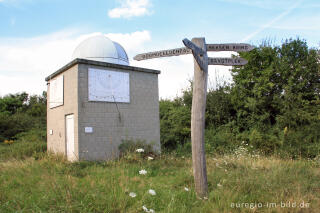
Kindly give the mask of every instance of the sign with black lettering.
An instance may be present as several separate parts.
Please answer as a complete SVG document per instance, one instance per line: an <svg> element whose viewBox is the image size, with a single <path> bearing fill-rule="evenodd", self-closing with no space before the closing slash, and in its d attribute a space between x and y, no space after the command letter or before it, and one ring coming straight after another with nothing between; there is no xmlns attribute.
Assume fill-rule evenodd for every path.
<svg viewBox="0 0 320 213"><path fill-rule="evenodd" d="M140 61L141 60L145 60L155 58L166 57L173 56L177 56L186 54L190 54L192 53L191 49L187 48L175 48L177 49L172 49L159 51L151 52L147 53L139 54L134 57L134 60Z"/></svg>
<svg viewBox="0 0 320 213"><path fill-rule="evenodd" d="M248 45L250 44L240 43L228 43L224 44L207 44L207 51L229 51L242 52L246 52L250 51L254 49L254 46Z"/></svg>
<svg viewBox="0 0 320 213"><path fill-rule="evenodd" d="M238 58L224 58L220 57L214 58L209 57L208 60L208 65L218 65L229 66L240 65L244 65L248 63L248 61L242 58L236 57Z"/></svg>

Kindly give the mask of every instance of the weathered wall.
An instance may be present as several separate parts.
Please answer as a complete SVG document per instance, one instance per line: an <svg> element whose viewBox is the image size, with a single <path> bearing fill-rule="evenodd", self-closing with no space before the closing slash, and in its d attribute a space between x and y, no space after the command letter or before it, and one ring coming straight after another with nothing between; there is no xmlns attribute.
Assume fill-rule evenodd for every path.
<svg viewBox="0 0 320 213"><path fill-rule="evenodd" d="M74 127L75 131L74 135L75 143L75 153L78 158L78 95L78 65L75 65L70 68L62 73L52 78L54 79L61 75L65 76L64 77L64 105L49 109L50 92L50 88L48 84L47 93L47 101L48 99L47 108L47 141L48 151L51 151L55 153L59 153L66 154L66 146L65 123L65 116L69 114L74 114ZM53 130L53 135L49 134L50 130ZM51 80L48 80L49 85Z"/></svg>
<svg viewBox="0 0 320 213"><path fill-rule="evenodd" d="M79 109L79 151L80 159L87 160L97 160L110 159L118 156L118 147L123 139L141 139L149 143L153 142L156 150L160 151L160 133L159 110L158 79L159 74L113 68L108 68L101 66L97 66L86 64L79 64L79 98L78 103ZM128 72L130 77L130 103L117 103L120 112L121 120L119 114L115 103L101 102L88 102L88 68L104 69L113 71ZM93 133L85 133L85 127L93 127Z"/></svg>

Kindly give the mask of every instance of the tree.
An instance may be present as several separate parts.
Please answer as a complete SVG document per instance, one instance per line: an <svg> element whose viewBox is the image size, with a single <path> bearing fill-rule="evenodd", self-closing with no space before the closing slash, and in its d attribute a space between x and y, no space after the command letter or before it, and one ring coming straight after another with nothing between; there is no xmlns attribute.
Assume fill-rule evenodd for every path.
<svg viewBox="0 0 320 213"><path fill-rule="evenodd" d="M280 47L273 47L263 45L250 52L240 54L240 56L246 58L249 62L246 66L233 68L232 72L233 74L234 84L232 88L232 103L235 108L237 117L237 122L240 132L248 131L250 137L247 139L254 143L255 139L259 137L259 142L254 144L259 148L267 150L271 152L280 146L285 147L294 147L293 153L299 149L300 154L309 150L310 151L309 147L319 147L320 139L320 132L311 130L319 127L319 97L320 85L319 58L316 50L309 49L305 41L298 39L294 40L290 39L284 42ZM305 140L307 132L313 134L307 141Z"/></svg>

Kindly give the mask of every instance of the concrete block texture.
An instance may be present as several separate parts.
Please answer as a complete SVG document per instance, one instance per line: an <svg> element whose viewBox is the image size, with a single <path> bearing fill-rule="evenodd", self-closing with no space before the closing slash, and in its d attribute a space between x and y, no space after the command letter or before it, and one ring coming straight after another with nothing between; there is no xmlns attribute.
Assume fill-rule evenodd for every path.
<svg viewBox="0 0 320 213"><path fill-rule="evenodd" d="M160 132L159 109L158 78L158 74L154 73L138 72L125 69L121 70L114 68L106 68L98 66L94 66L85 64L79 64L79 71L84 77L79 78L79 88L83 88L79 92L79 147L80 153L85 153L79 156L81 159L88 160L111 159L119 155L118 147L124 139L144 140L148 143L153 143L155 151L160 151ZM130 83L130 103L122 103L102 102L88 101L88 72L89 68L113 71L129 73ZM93 127L93 133L85 133L84 131L87 126Z"/></svg>

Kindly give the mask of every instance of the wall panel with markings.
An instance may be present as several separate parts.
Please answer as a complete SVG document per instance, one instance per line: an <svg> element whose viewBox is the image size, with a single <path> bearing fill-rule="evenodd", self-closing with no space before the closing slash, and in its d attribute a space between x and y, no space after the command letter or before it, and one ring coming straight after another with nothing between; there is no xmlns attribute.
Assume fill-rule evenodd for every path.
<svg viewBox="0 0 320 213"><path fill-rule="evenodd" d="M63 105L63 95L64 85L63 76L64 75L60 76L55 79L50 81L50 95L49 104L50 108L52 108Z"/></svg>
<svg viewBox="0 0 320 213"><path fill-rule="evenodd" d="M112 71L106 70L89 68L88 75L88 100L91 101L117 102L128 103L130 102L130 90L129 77L129 73Z"/></svg>

